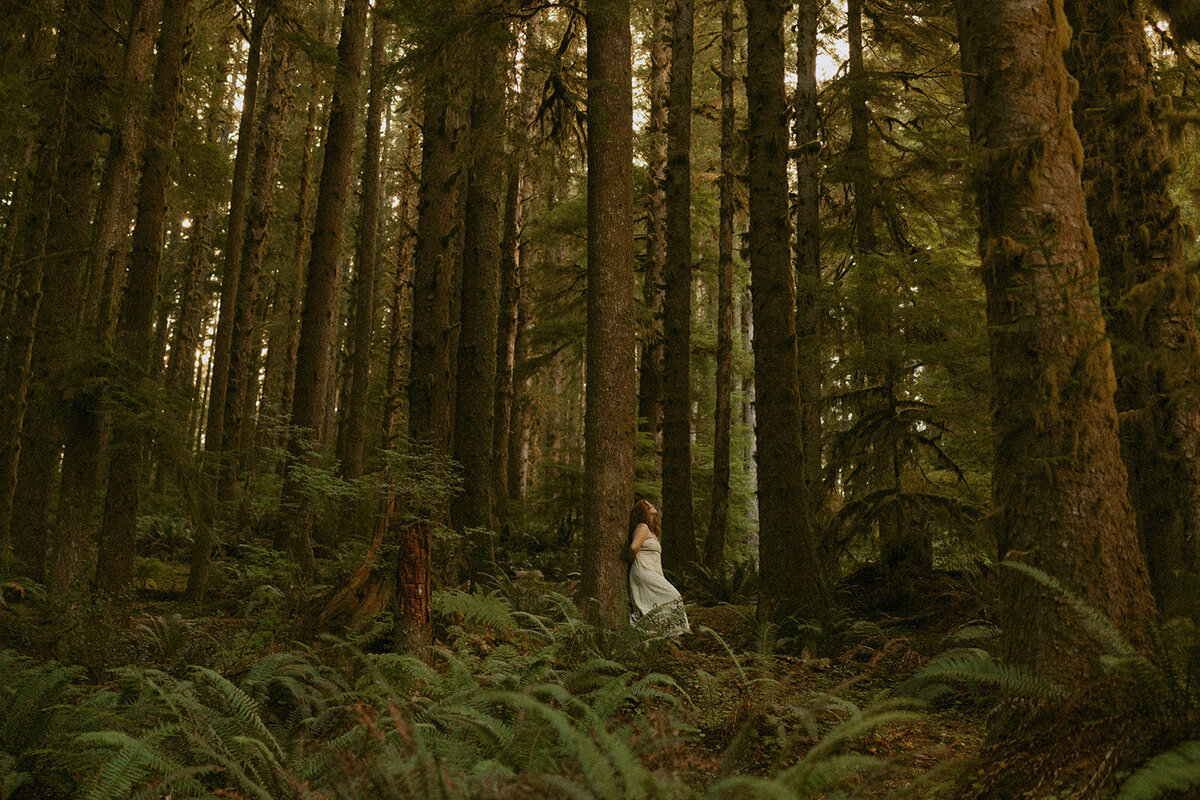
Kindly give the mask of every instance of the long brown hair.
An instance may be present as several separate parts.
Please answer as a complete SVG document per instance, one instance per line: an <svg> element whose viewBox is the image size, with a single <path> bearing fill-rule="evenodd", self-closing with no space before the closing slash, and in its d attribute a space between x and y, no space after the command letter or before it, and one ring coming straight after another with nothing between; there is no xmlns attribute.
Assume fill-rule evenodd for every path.
<svg viewBox="0 0 1200 800"><path fill-rule="evenodd" d="M635 530L639 524L646 524L655 536L659 534L658 526L659 514L650 514L652 504L645 498L635 503L631 511L628 536L627 547L632 544Z"/></svg>

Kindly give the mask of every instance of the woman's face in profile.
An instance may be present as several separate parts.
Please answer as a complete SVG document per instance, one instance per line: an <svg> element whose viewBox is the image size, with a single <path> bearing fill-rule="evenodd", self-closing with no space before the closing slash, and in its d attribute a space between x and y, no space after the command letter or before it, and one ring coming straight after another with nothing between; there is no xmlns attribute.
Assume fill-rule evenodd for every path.
<svg viewBox="0 0 1200 800"><path fill-rule="evenodd" d="M647 508L646 508L648 520L652 522L657 519L659 515L659 511L653 504L647 503Z"/></svg>

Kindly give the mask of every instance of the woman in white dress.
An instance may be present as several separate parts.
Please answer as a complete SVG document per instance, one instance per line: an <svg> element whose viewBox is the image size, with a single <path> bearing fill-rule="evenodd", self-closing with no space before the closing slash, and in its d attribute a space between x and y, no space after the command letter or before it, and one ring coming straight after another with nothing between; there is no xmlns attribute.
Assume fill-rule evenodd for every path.
<svg viewBox="0 0 1200 800"><path fill-rule="evenodd" d="M690 630L681 594L664 576L661 563L662 548L658 533L659 511L648 500L639 500L631 510L629 557L631 561L629 572L629 585L632 607L631 622L653 629L665 635L679 635Z"/></svg>

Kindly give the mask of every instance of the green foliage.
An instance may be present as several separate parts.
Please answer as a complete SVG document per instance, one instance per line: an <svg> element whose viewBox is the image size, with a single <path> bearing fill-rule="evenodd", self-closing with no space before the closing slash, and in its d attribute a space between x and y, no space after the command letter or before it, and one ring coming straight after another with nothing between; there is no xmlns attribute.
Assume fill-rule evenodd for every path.
<svg viewBox="0 0 1200 800"><path fill-rule="evenodd" d="M1200 741L1190 740L1180 744L1152 759L1124 782L1117 796L1118 800L1152 800L1169 792L1191 790L1200 784Z"/></svg>

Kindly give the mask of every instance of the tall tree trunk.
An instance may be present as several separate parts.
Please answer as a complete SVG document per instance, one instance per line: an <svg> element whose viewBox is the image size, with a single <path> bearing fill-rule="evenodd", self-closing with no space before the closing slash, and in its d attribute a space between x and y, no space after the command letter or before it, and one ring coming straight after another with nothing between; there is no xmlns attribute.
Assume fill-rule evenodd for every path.
<svg viewBox="0 0 1200 800"><path fill-rule="evenodd" d="M12 525L37 552L18 552L28 564L45 563L48 583L60 587L53 574L76 573L88 542L50 528L51 500L62 442L64 417L78 404L87 407L94 387L80 388L68 378L75 356L78 330L76 324L88 254L88 239L92 218L99 123L118 50L116 38L116 12L112 3L86 8L70 27L80 26L72 34L78 62L67 93L67 127L62 140L45 242L46 271L42 285L42 308L37 317L31 359L32 382L28 397L29 403L21 432L21 464L15 488ZM95 29L96 13L103 22L99 34Z"/></svg>
<svg viewBox="0 0 1200 800"><path fill-rule="evenodd" d="M163 0L163 21L158 44L146 145L138 198L138 212L133 232L129 274L119 316L115 349L127 397L133 398L115 411L109 452L108 489L97 566L97 586L103 592L114 596L132 584L143 454L147 436L138 417L145 411L146 394L151 393L150 364L154 338L153 327L161 264L163 232L174 134L181 95L184 58L187 49L192 0ZM51 572L47 587L58 593L70 584L60 581L67 576Z"/></svg>
<svg viewBox="0 0 1200 800"><path fill-rule="evenodd" d="M823 358L822 347L824 310L821 306L819 171L820 164L818 90L816 74L817 38L820 4L814 0L804 0L798 7L797 83L794 96L797 191L795 207L797 229L796 255L797 305L796 313L799 385L801 409L801 442L803 485L802 504L806 534L814 542L820 541L825 503L822 475L822 427L821 418Z"/></svg>
<svg viewBox="0 0 1200 800"><path fill-rule="evenodd" d="M95 330L101 317L102 290L105 285L113 285L113 278L105 278L110 272L119 276L124 271L131 218L144 139L145 103L137 101L137 91L151 79L156 38L161 18L162 0L136 0L132 10L121 78L121 90L110 100L113 125L93 228L85 297L81 307L84 327Z"/></svg>
<svg viewBox="0 0 1200 800"><path fill-rule="evenodd" d="M847 157L854 192L855 238L859 254L873 252L878 245L874 226L874 190L870 162L869 139L869 113L866 102L866 79L863 61L863 39L862 30L863 0L848 0L847 9L848 31L848 101L851 118L851 132Z"/></svg>
<svg viewBox="0 0 1200 800"><path fill-rule="evenodd" d="M628 513L634 502L635 348L632 181L632 97L630 7L628 0L590 0L587 9L587 174L588 262L586 357L587 374L595 378L586 385L584 498L585 536L580 593L586 614L608 629L627 622L622 554L626 546Z"/></svg>
<svg viewBox="0 0 1200 800"><path fill-rule="evenodd" d="M423 99L422 149L414 280L412 358L408 389L409 401L408 433L413 442L427 444L436 454L450 454L450 375L449 338L454 252L454 228L457 217L459 124L450 98L453 91L447 41L434 57L430 75L426 78Z"/></svg>
<svg viewBox="0 0 1200 800"><path fill-rule="evenodd" d="M995 465L993 480L994 525L1001 555L1045 571L1073 589L1135 642L1142 642L1154 609L1145 566L1139 550L1118 443L1112 364L1097 292L1097 255L1085 213L1080 178L1079 143L1072 121L1073 82L1065 69L1061 51L1068 25L1059 7L1001 0L986 5L962 4L959 18L973 140L987 144L989 156L977 177L981 250L986 294L994 397ZM1010 570L1001 573L1001 618L1009 658L1071 685L1099 673L1096 649L1063 607L1027 578Z"/></svg>
<svg viewBox="0 0 1200 800"><path fill-rule="evenodd" d="M250 172L258 91L259 71L264 30L270 16L270 6L261 0L255 6L250 32L237 145L230 194L230 205L223 251L221 287L217 326L210 356L208 399L204 424L204 450L196 527L185 596L192 601L200 601L206 588L212 547L215 541L214 528L219 477L221 469L225 403L233 336L244 228L245 208Z"/></svg>
<svg viewBox="0 0 1200 800"><path fill-rule="evenodd" d="M14 287L4 318L6 324L3 371L0 375L0 473L0 557L15 545L15 552L35 577L44 574L45 528L20 528L20 538L13 542L13 505L21 453L21 436L27 404L36 331L42 304L50 216L64 143L68 95L83 66L82 29L78 19L85 9L82 0L66 0L60 13L55 56L45 81L38 83L36 147L32 155L26 185L29 196L13 197L14 208L20 202L21 214L14 226L21 234L14 244L15 259L10 270Z"/></svg>
<svg viewBox="0 0 1200 800"><path fill-rule="evenodd" d="M794 274L790 254L787 173L788 139L784 74L783 18L785 3L780 0L747 0L748 40L747 91L749 118L750 258L753 301L758 490L760 522L760 618L783 619L794 613L811 616L828 611L829 591L813 539L804 527L804 512L795 500L804 492L800 445L801 416L798 389Z"/></svg>
<svg viewBox="0 0 1200 800"><path fill-rule="evenodd" d="M531 56L541 33L539 17L535 13L525 24L521 87L515 102L516 122L509 153L501 253L501 289L497 344L497 374L492 449L492 488L495 519L503 525L509 492L509 442L514 410L515 389L516 349L522 281L520 252L522 245L522 233L526 208L522 197L526 183L527 136L536 112L537 96L531 86L535 79Z"/></svg>
<svg viewBox="0 0 1200 800"><path fill-rule="evenodd" d="M400 168L402 172L397 191L399 202L397 210L396 255L390 304L389 342L386 384L383 407L381 448L390 451L394 446L396 435L396 420L400 412L403 390L403 376L407 374L411 356L413 301L413 270L412 255L414 239L413 217L416 179L416 164L418 127L414 119L409 123L404 157Z"/></svg>
<svg viewBox="0 0 1200 800"><path fill-rule="evenodd" d="M665 566L679 572L698 560L693 513L691 475L690 329L691 321L691 139L693 40L693 0L674 0L667 137L665 294L664 300L663 405L663 467L662 530Z"/></svg>
<svg viewBox="0 0 1200 800"><path fill-rule="evenodd" d="M466 196L461 292L461 320L457 357L453 455L462 468L463 488L451 501L452 520L457 531L470 534L471 548L469 563L472 585L478 585L492 570L494 559L491 534L492 441L495 405L496 349L499 308L500 242L505 63L507 30L503 21L489 19L478 33L478 62L470 121L472 154Z"/></svg>
<svg viewBox="0 0 1200 800"><path fill-rule="evenodd" d="M336 324L338 292L338 266L352 171L353 144L357 125L358 97L369 7L367 0L347 0L338 49L338 64L326 136L324 161L319 186L298 351L293 414L295 429L289 438L289 455L305 463L315 463L314 443L319 442L325 416L331 342ZM311 578L315 569L312 550L312 498L306 495L295 470L286 471L281 505L289 514L290 539L289 550L302 576Z"/></svg>
<svg viewBox="0 0 1200 800"><path fill-rule="evenodd" d="M512 413L508 440L507 477L509 498L524 500L527 492L529 472L533 401L531 397L532 379L530 336L532 303L528 291L520 291L517 300L516 335L514 345L514 367ZM529 270L528 264L532 247L528 241L522 241L518 253L518 270L521 275L527 275Z"/></svg>
<svg viewBox="0 0 1200 800"><path fill-rule="evenodd" d="M116 123L110 139L94 222L88 267L81 284L75 343L78 352L92 354L71 359L80 367L72 370L72 380L98 387L107 370L106 359L95 357L112 346L107 321L111 319L115 300L114 293L104 294L103 290L117 285L124 276L130 224L145 141L144 121L151 111L145 102L135 100L140 88L151 81L155 46L162 16L162 0L146 0L135 5L131 16L122 75L122 91L110 99L110 114ZM73 397L62 413L63 447L59 501L51 540L62 543L64 552L77 553L77 548L86 548L92 537L94 510L108 425L101 391L79 391Z"/></svg>
<svg viewBox="0 0 1200 800"><path fill-rule="evenodd" d="M259 286L266 245L267 229L273 214L278 168L282 152L284 127L290 99L290 46L279 33L272 37L269 62L254 134L253 167L249 183L238 270L238 287L234 305L233 333L230 345L221 437L222 460L217 495L221 499L232 501L236 495L241 442L246 424L245 409L248 402L253 403L252 384L257 384L256 363L260 347L254 333L259 327L257 311L260 305Z"/></svg>
<svg viewBox="0 0 1200 800"><path fill-rule="evenodd" d="M664 275L666 255L666 195L668 74L670 63L670 49L668 42L667 0L655 0L649 46L650 72L648 84L649 101L647 171L649 179L646 242L643 288L643 299L646 309L646 323L642 330L641 362L639 373L638 407L639 431L651 438L656 467L651 478L660 479L663 426L663 333Z"/></svg>
<svg viewBox="0 0 1200 800"><path fill-rule="evenodd" d="M705 543L704 562L711 569L719 567L723 560L727 523L730 473L731 397L733 304L734 154L735 138L734 77L734 17L733 0L724 0L722 9L720 86L721 92L721 119L718 254L718 323L716 365L716 404L714 417L713 480L711 515Z"/></svg>
<svg viewBox="0 0 1200 800"><path fill-rule="evenodd" d="M1169 189L1174 163L1168 157L1159 104L1154 97L1153 78L1141 4L1106 0L1070 0L1064 6L1074 34L1070 63L1081 88L1074 119L1084 148L1083 182L1087 190L1087 215L1098 249L1102 298L1113 348L1123 457L1128 472L1131 499L1154 593L1164 615L1200 617L1200 424L1200 401L1194 390L1200 379L1200 347L1193 318L1198 295L1182 259L1183 223Z"/></svg>
<svg viewBox="0 0 1200 800"><path fill-rule="evenodd" d="M342 453L342 473L348 480L362 476L372 337L375 319L375 298L380 179L381 127L386 86L383 73L388 30L387 23L378 15L374 17L370 62L370 90L366 120L366 141L361 180L362 192L355 261L355 308L350 367L352 377L347 414L346 442Z"/></svg>

